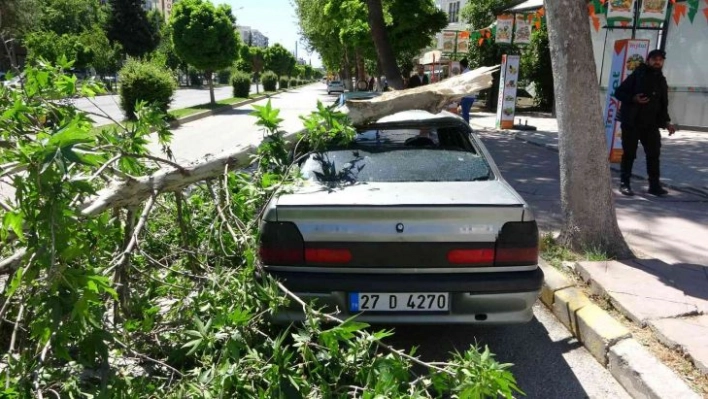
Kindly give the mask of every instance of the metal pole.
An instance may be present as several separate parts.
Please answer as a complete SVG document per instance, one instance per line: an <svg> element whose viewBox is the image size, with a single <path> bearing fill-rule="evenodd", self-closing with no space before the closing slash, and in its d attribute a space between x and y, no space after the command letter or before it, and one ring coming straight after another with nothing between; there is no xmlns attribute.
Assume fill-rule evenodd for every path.
<svg viewBox="0 0 708 399"><path fill-rule="evenodd" d="M632 23L632 33L631 38L634 39L636 38L636 32L638 24L638 22L642 0L636 0L634 4L634 17Z"/></svg>
<svg viewBox="0 0 708 399"><path fill-rule="evenodd" d="M599 84L601 87L602 83L602 79L604 71L604 67L606 50L607 40L609 31L609 27L605 27L606 33L606 35L604 41L603 49L603 53L600 71L599 80Z"/></svg>

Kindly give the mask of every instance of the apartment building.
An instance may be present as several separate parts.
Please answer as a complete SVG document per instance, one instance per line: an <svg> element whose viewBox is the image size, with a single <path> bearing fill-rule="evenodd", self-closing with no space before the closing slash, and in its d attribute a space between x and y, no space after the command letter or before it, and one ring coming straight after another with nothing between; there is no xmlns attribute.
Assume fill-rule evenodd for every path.
<svg viewBox="0 0 708 399"><path fill-rule="evenodd" d="M259 31L248 26L237 26L236 28L240 34L241 40L246 44L255 47L261 47L266 48L269 44L269 38Z"/></svg>

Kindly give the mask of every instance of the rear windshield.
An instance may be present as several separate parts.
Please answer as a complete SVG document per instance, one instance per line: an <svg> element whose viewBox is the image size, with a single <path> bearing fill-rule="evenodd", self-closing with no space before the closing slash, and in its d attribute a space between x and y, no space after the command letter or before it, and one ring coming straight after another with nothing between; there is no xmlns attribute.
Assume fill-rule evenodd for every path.
<svg viewBox="0 0 708 399"><path fill-rule="evenodd" d="M487 180L493 178L489 164L467 137L469 133L460 128L419 128L407 129L371 130L360 132L354 142L344 147L333 148L324 152L310 154L301 165L301 170L305 178L329 184L380 182L439 182Z"/></svg>

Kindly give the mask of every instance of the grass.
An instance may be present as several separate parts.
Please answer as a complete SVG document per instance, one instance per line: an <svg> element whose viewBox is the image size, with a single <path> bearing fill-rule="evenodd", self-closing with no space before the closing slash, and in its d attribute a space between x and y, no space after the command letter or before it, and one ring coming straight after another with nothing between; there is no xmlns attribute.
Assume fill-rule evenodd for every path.
<svg viewBox="0 0 708 399"><path fill-rule="evenodd" d="M553 266L560 269L563 262L592 261L604 261L612 259L605 252L598 248L589 248L584 250L582 254L572 250L560 244L554 236L550 233L546 233L539 239L539 250L541 257Z"/></svg>
<svg viewBox="0 0 708 399"><path fill-rule="evenodd" d="M174 120L186 117L198 113L210 110L220 109L226 107L246 101L249 99L256 98L265 95L271 95L277 93L277 91L261 91L259 94L251 93L248 98L233 97L217 101L215 104L207 103L197 105L185 108L173 110L168 113L168 120ZM107 129L118 126L114 123L94 127L91 131L93 133L98 133L105 129ZM125 120L120 122L129 129L132 124L132 121Z"/></svg>
<svg viewBox="0 0 708 399"><path fill-rule="evenodd" d="M245 98L237 98L231 98L220 100L213 104L209 103L201 104L190 107L170 111L169 114L171 117L177 119L205 111L219 109L248 100Z"/></svg>

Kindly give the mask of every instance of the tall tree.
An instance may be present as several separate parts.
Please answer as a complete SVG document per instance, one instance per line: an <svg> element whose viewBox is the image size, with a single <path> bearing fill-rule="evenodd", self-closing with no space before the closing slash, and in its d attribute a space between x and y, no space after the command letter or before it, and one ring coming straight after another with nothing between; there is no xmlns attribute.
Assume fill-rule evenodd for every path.
<svg viewBox="0 0 708 399"><path fill-rule="evenodd" d="M40 5L39 0L0 0L0 31L8 35L8 37L20 37L36 26L40 17ZM4 52L4 48L0 52Z"/></svg>
<svg viewBox="0 0 708 399"><path fill-rule="evenodd" d="M97 24L104 22L105 16L99 0L42 0L40 23L37 30L47 31L51 31L60 35L67 34L79 34Z"/></svg>
<svg viewBox="0 0 708 399"><path fill-rule="evenodd" d="M120 43L125 53L125 54L135 57L140 57L154 50L159 45L159 27L150 22L147 13L143 8L144 0L109 0L110 8L110 14L108 19L107 28L108 37L111 41Z"/></svg>
<svg viewBox="0 0 708 399"><path fill-rule="evenodd" d="M172 39L177 55L183 60L196 68L205 72L209 86L211 103L215 103L213 84L213 72L230 66L238 58L239 42L238 35L234 29L235 18L231 12L231 8L223 5L216 7L209 1L197 0L182 0L174 4L171 16L172 34Z"/></svg>
<svg viewBox="0 0 708 399"><path fill-rule="evenodd" d="M295 67L296 61L291 52L278 43L266 49L264 55L265 69L273 71L279 78L282 76L287 76L293 69Z"/></svg>
<svg viewBox="0 0 708 399"><path fill-rule="evenodd" d="M546 8L558 118L561 190L561 203L564 220L560 241L578 250L599 249L610 255L622 258L631 254L617 223L612 190L604 125L603 121L591 39L588 10L584 0L546 1Z"/></svg>
<svg viewBox="0 0 708 399"><path fill-rule="evenodd" d="M403 83L402 76L396 61L396 58L389 40L384 19L382 4L381 0L366 0L368 11L368 21L378 58L380 62L388 83L393 89L403 89Z"/></svg>

